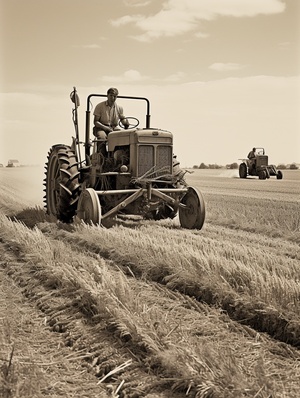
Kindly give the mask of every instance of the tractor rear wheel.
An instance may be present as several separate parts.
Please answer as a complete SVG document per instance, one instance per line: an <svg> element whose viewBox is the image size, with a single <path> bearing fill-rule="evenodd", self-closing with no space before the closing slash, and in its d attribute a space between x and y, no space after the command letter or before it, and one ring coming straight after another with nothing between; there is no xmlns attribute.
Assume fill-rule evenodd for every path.
<svg viewBox="0 0 300 398"><path fill-rule="evenodd" d="M46 177L44 180L45 190L44 188L45 194L44 198L47 214L51 215L63 222L69 223L73 221L73 218L76 212L80 186L79 179L78 163L75 154L68 145L54 145L48 153L48 160L45 166L46 172L45 171Z"/></svg>
<svg viewBox="0 0 300 398"><path fill-rule="evenodd" d="M180 202L186 206L184 207L179 206L179 216L180 224L183 228L192 229L201 229L204 223L205 217L205 203L202 195L200 191L193 187L188 187L188 190Z"/></svg>
<svg viewBox="0 0 300 398"><path fill-rule="evenodd" d="M240 178L246 178L247 176L247 167L246 163L241 163L239 167L239 174Z"/></svg>
<svg viewBox="0 0 300 398"><path fill-rule="evenodd" d="M86 188L81 194L79 198L77 213L77 217L81 220L88 224L92 224L99 225L101 224L101 207L100 202L98 196L96 192L93 188Z"/></svg>

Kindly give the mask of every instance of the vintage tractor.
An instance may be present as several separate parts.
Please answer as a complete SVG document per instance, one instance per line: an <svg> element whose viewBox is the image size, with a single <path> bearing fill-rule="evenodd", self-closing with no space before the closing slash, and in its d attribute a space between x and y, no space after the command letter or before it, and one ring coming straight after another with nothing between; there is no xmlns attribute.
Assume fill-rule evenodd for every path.
<svg viewBox="0 0 300 398"><path fill-rule="evenodd" d="M106 141L107 157L98 151L97 138L90 139L90 116L92 104L92 98L107 97L103 94L90 94L87 98L87 106L85 122L85 142L80 142L79 137L78 118L77 109L79 105L79 99L75 86L70 95L72 101L75 105L73 112L73 119L76 137L72 137L72 145L56 144L50 149L45 167L45 207L48 214L63 222L68 223L79 220L89 224L108 225L111 218L133 215L156 220L174 218L178 213L180 224L183 228L194 229L201 229L205 219L205 203L202 195L199 190L187 185L184 178L186 171L181 169L177 160L173 153L173 134L168 131L150 127L150 103L147 98L141 97L117 96L125 100L146 101L146 128L137 128L139 120L133 117L126 117L130 124L129 129L124 129L120 121L120 129L109 133ZM85 155L82 159L81 150L83 146Z"/></svg>
<svg viewBox="0 0 300 398"><path fill-rule="evenodd" d="M282 179L283 175L281 171L277 169L275 165L268 165L268 157L265 153L264 148L256 148L256 154L255 158L251 159L238 159L243 161L239 166L239 174L240 178L247 178L247 176L257 176L261 179L266 179L271 177L269 176L276 176L277 179Z"/></svg>

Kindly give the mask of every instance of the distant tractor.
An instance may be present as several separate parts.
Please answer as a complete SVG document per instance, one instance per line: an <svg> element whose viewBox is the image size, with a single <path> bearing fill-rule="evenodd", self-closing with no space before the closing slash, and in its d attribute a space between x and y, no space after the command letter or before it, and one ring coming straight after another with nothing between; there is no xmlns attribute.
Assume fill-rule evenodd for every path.
<svg viewBox="0 0 300 398"><path fill-rule="evenodd" d="M44 200L47 213L60 221L68 223L78 220L86 223L106 226L110 218L117 216L137 215L145 219L159 220L168 218L172 219L178 214L181 227L189 229L201 229L205 219L205 203L201 192L196 188L187 185L184 178L186 172L179 167L179 163L173 153L173 134L168 131L150 127L150 104L148 98L140 97L117 96L126 100L141 100L146 102L147 110L145 128L137 128L140 122L136 117L126 117L131 126L125 130L121 120L119 124L120 129L109 133L107 137L106 147L107 151L106 156L99 151L97 138L90 139L90 114L92 106L92 97L106 97L106 94L90 94L87 98L87 105L85 123L85 139L83 143L79 139L77 109L79 105L79 99L75 86L70 95L72 101L75 105L73 115L76 137L73 137L71 146L60 144L53 145L48 154L48 159L45 167L46 171ZM80 152L80 144L84 147L85 154L83 159Z"/></svg>
<svg viewBox="0 0 300 398"><path fill-rule="evenodd" d="M277 179L282 179L283 175L281 171L277 169L275 165L268 165L268 157L265 153L264 148L256 148L256 156L252 159L238 159L243 161L239 166L239 174L240 178L247 178L247 176L257 176L261 179L266 179L271 177L269 176L276 176Z"/></svg>

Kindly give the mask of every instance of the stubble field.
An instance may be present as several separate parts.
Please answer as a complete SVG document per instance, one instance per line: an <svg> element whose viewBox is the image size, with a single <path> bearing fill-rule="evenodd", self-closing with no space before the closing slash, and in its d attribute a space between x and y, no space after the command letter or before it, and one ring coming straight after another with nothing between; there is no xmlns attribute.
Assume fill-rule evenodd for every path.
<svg viewBox="0 0 300 398"><path fill-rule="evenodd" d="M187 176L188 183L200 189L206 201L206 223L201 231L182 230L177 219L160 221L116 220L111 228L92 227L84 225L64 225L46 217L42 205L42 172L37 168L4 169L0 170L0 254L0 393L5 397L131 397L164 398L168 397L227 398L295 398L300 389L300 171L284 171L283 180L239 179L237 171L223 170L196 170Z"/></svg>

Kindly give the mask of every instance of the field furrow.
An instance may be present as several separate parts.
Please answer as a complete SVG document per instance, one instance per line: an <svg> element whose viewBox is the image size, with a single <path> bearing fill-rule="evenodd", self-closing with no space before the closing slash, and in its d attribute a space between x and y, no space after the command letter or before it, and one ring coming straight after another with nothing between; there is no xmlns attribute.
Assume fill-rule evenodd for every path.
<svg viewBox="0 0 300 398"><path fill-rule="evenodd" d="M110 229L82 224L66 225L50 220L31 193L20 197L22 182L16 172L9 180L2 177L2 184L6 187L0 196L0 229L1 273L20 288L26 302L30 303L45 320L45 328L59 336L67 357L95 379L93 390L99 388L99 396L142 397L238 398L243 397L295 397L300 387L299 349L300 345L300 294L299 205L296 194L299 189L296 179L287 179L277 193L275 184L283 181L241 181L236 178L202 175L197 172L189 175L204 193L207 210L206 224L200 232L181 229L178 220L145 221L134 218L114 220ZM7 333L1 335L2 346L1 357L9 356ZM15 358L16 365L21 362L22 348L18 346ZM7 312L1 312L0 318L7 323ZM15 177L18 190L14 191L12 183ZM251 184L251 189L245 192L245 183ZM6 385L13 382L6 377ZM290 199L281 200L286 194ZM10 341L15 334L12 329Z"/></svg>
<svg viewBox="0 0 300 398"><path fill-rule="evenodd" d="M210 238L209 225L203 237L201 232L194 233L177 229L171 234L169 228L156 226L154 235L152 223L144 224L139 228L120 227L109 229L90 227L79 227L71 232L52 229L50 236L71 244L75 250L92 252L113 261L123 268L124 272L131 273L140 278L161 283L173 290L177 290L210 305L219 306L233 318L259 331L268 332L272 337L299 347L300 338L299 305L299 282L297 278L299 271L299 262L293 259L271 255L259 248L250 250L246 247L230 244L224 232L222 241ZM45 229L41 226L42 231L49 234L49 226L45 225ZM272 283L267 283L272 273ZM118 240L118 251L114 248ZM185 242L183 251L182 242Z"/></svg>
<svg viewBox="0 0 300 398"><path fill-rule="evenodd" d="M230 320L226 314L205 304L198 304L192 299L151 282L127 276L116 266L86 252L74 254L74 249L62 241L58 242L42 235L39 230L29 231L21 224L4 222L6 238L1 233L1 239L5 242L6 250L13 253L22 262L6 262L5 267L8 274L23 287L23 293L37 304L47 315L47 323L54 331L62 333L66 342L76 353L78 357L82 356L100 380L111 371L127 363L129 370L122 370L120 377L116 372L113 383L116 387L124 380L123 391L135 396L144 396L151 391L161 392L171 390L174 397L181 393L192 397L209 387L218 397L252 396L262 389L271 392L265 381L258 385L256 370L249 379L248 371L253 367L253 360L260 358L261 368L269 375L278 374L282 355L292 366L293 376L289 375L289 385L293 387L292 379L296 379L298 370L292 364L298 355L297 351L274 342L263 335L259 337L254 331ZM14 238L21 233L23 238L17 242ZM132 382L133 373L137 375L137 383ZM226 384L219 378L220 373L226 378ZM233 370L239 368L239 378ZM226 386L230 373L230 388ZM108 375L106 381L111 383L112 379ZM254 385L252 377L257 378Z"/></svg>

